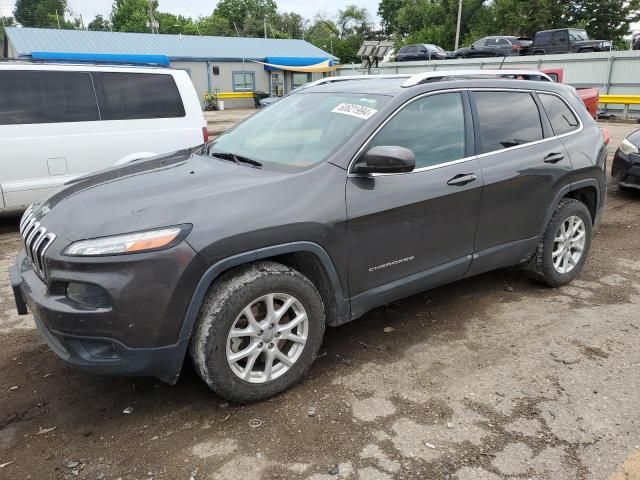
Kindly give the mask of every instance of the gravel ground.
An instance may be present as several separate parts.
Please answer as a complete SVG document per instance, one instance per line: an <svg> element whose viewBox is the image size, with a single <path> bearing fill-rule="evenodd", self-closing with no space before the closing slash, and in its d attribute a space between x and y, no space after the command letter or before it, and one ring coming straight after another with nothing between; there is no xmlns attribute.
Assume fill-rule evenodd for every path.
<svg viewBox="0 0 640 480"><path fill-rule="evenodd" d="M640 474L640 195L625 194L612 185L603 221L596 233L589 261L579 279L560 289L547 289L524 278L517 269L507 269L465 280L382 307L347 325L327 332L321 355L302 384L272 400L249 406L229 405L210 393L187 364L178 385L171 387L153 380L101 377L81 372L59 360L39 339L30 316L17 317L5 274L0 282L0 478L173 479L401 479L493 480L502 478L639 480ZM0 270L6 271L19 247L14 218L0 223ZM634 127L627 125L608 125L614 146Z"/></svg>

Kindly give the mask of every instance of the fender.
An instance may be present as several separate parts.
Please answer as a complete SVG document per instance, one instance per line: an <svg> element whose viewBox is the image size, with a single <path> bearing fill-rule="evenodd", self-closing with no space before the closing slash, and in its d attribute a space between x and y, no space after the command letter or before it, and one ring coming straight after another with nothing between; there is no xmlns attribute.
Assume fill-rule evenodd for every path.
<svg viewBox="0 0 640 480"><path fill-rule="evenodd" d="M147 158L153 157L159 154L150 152L149 152L139 152L130 154L118 160L113 166L119 166L132 161Z"/></svg>
<svg viewBox="0 0 640 480"><path fill-rule="evenodd" d="M543 230L540 234L544 234L544 232L555 211L556 207L562 199L569 193L578 189L590 186L595 188L596 192L596 208L599 213L601 206L601 196L600 185L596 179L591 178L577 181L564 186L557 193L547 212L543 226Z"/></svg>
<svg viewBox="0 0 640 480"><path fill-rule="evenodd" d="M320 245L310 242L293 242L280 245L267 247L260 249L239 254L222 260L209 267L197 285L187 310L180 334L180 340L190 338L195 321L207 291L211 285L220 274L231 268L258 260L285 254L300 252L306 252L314 254L321 262L332 286L337 308L337 324L342 324L351 319L351 315L349 301L342 296L343 292L337 272L329 255Z"/></svg>

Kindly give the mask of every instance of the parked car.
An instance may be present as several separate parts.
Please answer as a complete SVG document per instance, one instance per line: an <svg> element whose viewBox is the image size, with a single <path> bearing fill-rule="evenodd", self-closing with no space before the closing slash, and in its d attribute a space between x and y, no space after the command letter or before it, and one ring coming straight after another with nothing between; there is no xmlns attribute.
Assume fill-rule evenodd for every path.
<svg viewBox="0 0 640 480"><path fill-rule="evenodd" d="M582 53L608 51L612 49L612 42L605 40L590 40L585 30L581 29L567 28L559 29L541 31L536 33L530 49L533 55L546 54Z"/></svg>
<svg viewBox="0 0 640 480"><path fill-rule="evenodd" d="M621 190L640 190L640 130L636 130L624 139L615 154L612 165L611 174Z"/></svg>
<svg viewBox="0 0 640 480"><path fill-rule="evenodd" d="M452 53L446 51L437 45L429 44L415 44L413 45L406 45L399 50L395 57L395 62L430 60L441 60L451 58L453 58Z"/></svg>
<svg viewBox="0 0 640 480"><path fill-rule="evenodd" d="M0 63L0 155L3 165L0 180L0 214L20 211L55 188L82 175L133 160L200 145L207 141L206 124L198 98L188 74L184 71L165 68L55 64L35 64L23 62Z"/></svg>
<svg viewBox="0 0 640 480"><path fill-rule="evenodd" d="M155 376L171 384L177 381L187 351L204 382L222 397L241 403L264 399L291 387L308 370L319 350L326 327L344 324L381 305L436 286L505 266L520 265L552 288L570 282L583 269L606 196L605 162L607 151L600 130L579 99L566 87L552 82L490 78L464 78L460 71L435 71L402 78L375 78L321 84L302 90L253 115L206 146L128 164L79 179L28 209L19 226L25 246L9 271L19 313L32 310L38 329L53 351L67 361L99 373Z"/></svg>
<svg viewBox="0 0 640 480"><path fill-rule="evenodd" d="M532 40L525 38L520 38L513 36L489 36L481 39L475 42L470 46L461 48L452 53L454 58L494 57L501 56L527 55Z"/></svg>
<svg viewBox="0 0 640 480"><path fill-rule="evenodd" d="M632 49L635 50L640 50L640 32L637 32L633 35L632 40Z"/></svg>

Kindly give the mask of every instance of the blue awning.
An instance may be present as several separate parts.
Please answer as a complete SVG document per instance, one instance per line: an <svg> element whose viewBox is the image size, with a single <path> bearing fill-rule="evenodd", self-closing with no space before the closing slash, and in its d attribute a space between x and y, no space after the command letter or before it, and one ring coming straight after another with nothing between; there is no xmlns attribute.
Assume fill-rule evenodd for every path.
<svg viewBox="0 0 640 480"><path fill-rule="evenodd" d="M55 52L42 52L38 51L31 54L31 59L42 60L64 62L98 63L121 64L132 64L162 66L169 66L169 58L165 55L147 55L125 54L109 54L87 53Z"/></svg>
<svg viewBox="0 0 640 480"><path fill-rule="evenodd" d="M265 70L280 70L287 67L303 67L316 65L329 61L329 66L333 66L333 60L326 57L266 57L264 61L265 65Z"/></svg>

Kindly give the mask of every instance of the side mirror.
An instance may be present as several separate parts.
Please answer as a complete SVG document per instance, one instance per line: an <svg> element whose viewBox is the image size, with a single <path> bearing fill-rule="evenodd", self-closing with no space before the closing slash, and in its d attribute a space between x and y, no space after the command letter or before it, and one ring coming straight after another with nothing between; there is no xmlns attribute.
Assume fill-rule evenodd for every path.
<svg viewBox="0 0 640 480"><path fill-rule="evenodd" d="M470 47L470 49L475 49L475 45L473 44L471 44Z"/></svg>
<svg viewBox="0 0 640 480"><path fill-rule="evenodd" d="M410 150L400 146L375 146L361 156L354 169L354 173L361 173L365 174L374 173L405 173L413 171L415 167L415 154Z"/></svg>

